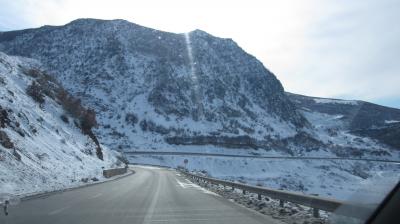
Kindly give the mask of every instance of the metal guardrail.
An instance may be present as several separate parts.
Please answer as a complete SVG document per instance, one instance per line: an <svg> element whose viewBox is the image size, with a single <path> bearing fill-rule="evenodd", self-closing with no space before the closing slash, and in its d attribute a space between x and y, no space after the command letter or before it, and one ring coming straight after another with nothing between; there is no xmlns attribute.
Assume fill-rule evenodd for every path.
<svg viewBox="0 0 400 224"><path fill-rule="evenodd" d="M258 194L258 198L260 201L262 196L265 196L280 200L280 206L283 207L285 202L291 202L297 204L306 206L312 208L314 217L319 217L319 210L331 212L335 212L335 214L356 218L365 220L375 209L376 205L366 204L359 204L321 197L312 195L308 195L287 191L247 185L245 184L228 181L221 180L213 178L196 175L180 170L184 174L189 177L197 181L209 182L209 183L218 185L229 186L233 189L237 188L243 190L244 195L247 192Z"/></svg>

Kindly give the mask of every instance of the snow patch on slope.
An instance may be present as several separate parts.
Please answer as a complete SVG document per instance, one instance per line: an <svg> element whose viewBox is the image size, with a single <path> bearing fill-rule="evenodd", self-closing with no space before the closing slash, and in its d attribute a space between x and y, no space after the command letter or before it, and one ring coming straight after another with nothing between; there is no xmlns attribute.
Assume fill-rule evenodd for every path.
<svg viewBox="0 0 400 224"><path fill-rule="evenodd" d="M319 103L324 104L324 103L331 104L345 104L354 105L358 105L358 102L354 100L346 100L332 99L316 98L314 98L315 103Z"/></svg>
<svg viewBox="0 0 400 224"><path fill-rule="evenodd" d="M399 123L400 121L396 120L386 120L384 121L386 125L387 124Z"/></svg>

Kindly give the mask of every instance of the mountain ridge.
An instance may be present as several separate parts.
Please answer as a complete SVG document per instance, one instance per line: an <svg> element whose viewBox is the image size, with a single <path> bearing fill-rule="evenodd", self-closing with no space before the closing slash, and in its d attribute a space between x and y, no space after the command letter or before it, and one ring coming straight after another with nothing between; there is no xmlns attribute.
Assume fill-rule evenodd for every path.
<svg viewBox="0 0 400 224"><path fill-rule="evenodd" d="M328 147L335 151L347 151L354 147L371 149L381 147L378 143L369 140L364 144L356 144L353 140L356 136L350 136L350 140L345 140L347 134L338 129L333 133L331 129L318 130L314 128L315 124L299 109L299 105L288 95L275 75L253 56L247 53L231 39L215 37L203 31L197 30L184 34L177 34L159 31L122 20L104 20L80 19L55 28L45 27L12 34L0 33L0 50L10 54L26 56L39 59L51 73L57 74L57 79L65 85L67 89L98 111L101 128L97 131L106 145L115 149L171 147L190 144L197 145L240 145L251 148L274 149L291 154L302 153L310 149L317 150ZM259 141L268 143L259 145Z"/></svg>

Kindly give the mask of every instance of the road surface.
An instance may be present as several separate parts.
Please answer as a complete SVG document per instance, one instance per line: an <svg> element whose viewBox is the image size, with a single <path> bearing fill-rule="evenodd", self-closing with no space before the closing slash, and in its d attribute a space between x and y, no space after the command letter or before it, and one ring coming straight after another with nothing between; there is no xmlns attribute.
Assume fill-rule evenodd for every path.
<svg viewBox="0 0 400 224"><path fill-rule="evenodd" d="M28 223L32 224L37 223L43 224L48 223L55 224L59 223L70 224L80 223L91 224L118 224L126 223L133 224L178 223L182 224L193 223L200 223L209 224L213 223L224 224L257 224L280 223L269 217L250 210L225 199L194 184L175 171L163 168L133 166L136 174L113 181L61 193L54 194L41 198L32 199L11 207L9 216L5 217L4 214L0 214L0 223Z"/></svg>

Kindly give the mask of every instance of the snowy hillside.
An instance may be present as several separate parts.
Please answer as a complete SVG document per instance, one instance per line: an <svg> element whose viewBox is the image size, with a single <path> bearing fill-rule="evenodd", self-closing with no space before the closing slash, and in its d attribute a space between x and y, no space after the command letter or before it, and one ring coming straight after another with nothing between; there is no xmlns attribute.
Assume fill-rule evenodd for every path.
<svg viewBox="0 0 400 224"><path fill-rule="evenodd" d="M0 193L7 193L24 194L64 188L83 184L81 178L102 178L102 167L112 167L117 164L116 153L103 147L103 161L96 156L96 144L74 124L74 118L67 114L55 99L45 95L41 104L39 98L33 98L35 90L29 91L32 82L41 83L47 78L43 72L34 69L41 66L38 62L31 59L16 57L12 57L0 52ZM46 81L55 88L59 88L56 83L51 82L51 79Z"/></svg>
<svg viewBox="0 0 400 224"><path fill-rule="evenodd" d="M354 145L360 145L364 149L373 147L377 142L376 150L371 154L377 156L381 156L390 152L379 148L391 148L396 150L400 150L400 109L386 107L362 101L331 99L305 96L290 93L286 93L289 98L297 107L299 112L305 116L310 123L317 129L320 136L328 134L329 138L321 138L326 140L331 144L335 144L335 142L341 142L341 144Z"/></svg>

